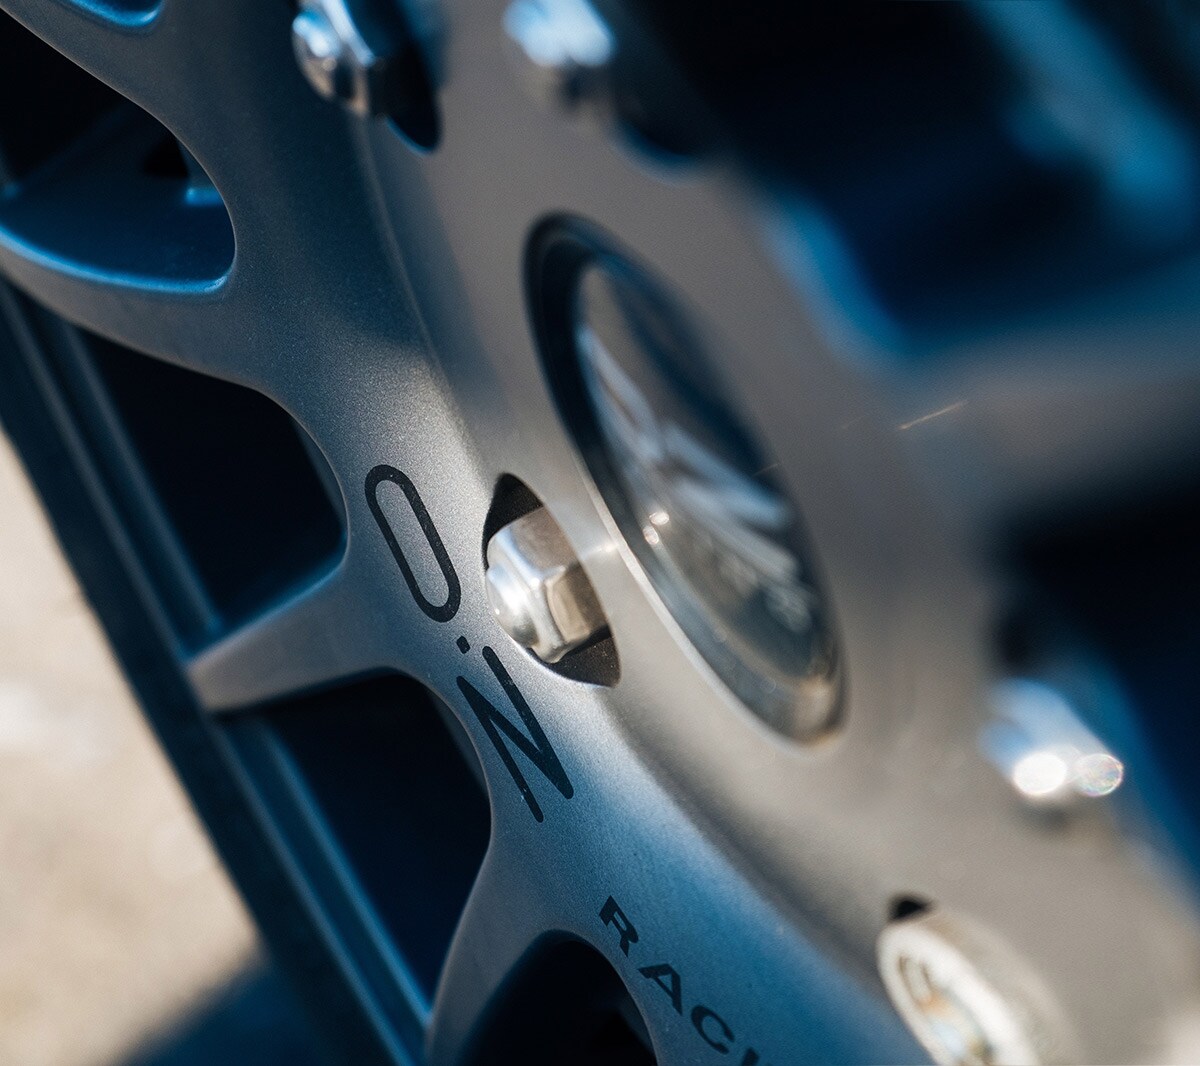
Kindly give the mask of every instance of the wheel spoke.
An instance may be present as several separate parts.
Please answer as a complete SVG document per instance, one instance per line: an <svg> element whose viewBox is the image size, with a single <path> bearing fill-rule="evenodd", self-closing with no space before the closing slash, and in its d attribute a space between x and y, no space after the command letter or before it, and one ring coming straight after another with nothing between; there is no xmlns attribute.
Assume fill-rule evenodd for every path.
<svg viewBox="0 0 1200 1066"><path fill-rule="evenodd" d="M239 628L194 656L187 664L188 677L201 705L212 712L224 712L253 706L385 669L388 661L374 628L364 614L360 580L346 560L337 570L301 594Z"/></svg>
<svg viewBox="0 0 1200 1066"><path fill-rule="evenodd" d="M154 100L156 85L161 86L168 80L161 77L162 63L178 58L179 52L169 33L162 33L164 23L169 23L179 4L168 1L155 18L111 18L99 12L90 4L70 1L44 5L36 0L5 0L2 8L59 51L102 80L153 111L157 110Z"/></svg>
<svg viewBox="0 0 1200 1066"><path fill-rule="evenodd" d="M511 908L509 891L512 874L496 856L494 842L478 877L450 947L434 1003L426 1046L430 1066L453 1066L463 1061L479 1023L498 995L505 979L513 973L521 958L543 932L536 921L532 922L533 908Z"/></svg>
<svg viewBox="0 0 1200 1066"><path fill-rule="evenodd" d="M156 224L142 206L159 192L126 154L148 151L155 135L149 118L130 136L112 136L57 183L48 179L22 192L0 218L0 268L37 300L72 321L134 349L280 396L286 382L305 372L304 361L340 349L361 354L364 346L413 344L419 331L395 263L373 223L373 192L355 161L361 123L313 95L292 61L286 7L197 4L173 0L144 29L128 29L88 14L73 4L9 4L40 35L159 119L195 157L221 196L203 192L185 206L162 201L165 224ZM144 228L104 244L129 248L127 265L92 260L64 219L87 207L75 230L89 234L115 195L125 203L113 222ZM286 90L272 95L274 112L247 123L244 99L259 97L264 70ZM279 367L260 331L269 320L276 332L293 332L294 365ZM336 160L336 197L294 161L321 155L324 181ZM213 50L210 62L198 62L193 42L204 39L238 39L239 50ZM237 245L235 265L225 235L231 222ZM321 338L314 337L310 323L321 322Z"/></svg>

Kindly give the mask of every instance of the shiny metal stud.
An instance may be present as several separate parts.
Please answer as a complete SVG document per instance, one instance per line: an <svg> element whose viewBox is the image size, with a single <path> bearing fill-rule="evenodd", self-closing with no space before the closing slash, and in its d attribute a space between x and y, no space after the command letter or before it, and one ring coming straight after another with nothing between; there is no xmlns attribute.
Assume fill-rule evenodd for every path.
<svg viewBox="0 0 1200 1066"><path fill-rule="evenodd" d="M539 508L505 526L492 537L487 546L486 586L489 603L499 624L511 638L549 664L559 662L566 654L591 640L608 625L593 588L564 534L544 506Z"/></svg>
<svg viewBox="0 0 1200 1066"><path fill-rule="evenodd" d="M1039 979L990 934L969 922L935 910L891 922L880 936L877 955L881 974L895 1008L935 1062L944 1066L993 1066L1078 1061L1062 1015Z"/></svg>
<svg viewBox="0 0 1200 1066"><path fill-rule="evenodd" d="M503 26L527 87L541 101L571 110L606 95L608 75L615 52L615 40L609 28L586 0L514 0L504 13Z"/></svg>
<svg viewBox="0 0 1200 1066"><path fill-rule="evenodd" d="M1032 805L1060 807L1084 798L1094 799L1111 794L1123 783L1124 765L1081 722L1068 698L1057 688L1039 680L1013 678L994 686L990 697L995 716L982 733L981 744L986 757L1003 773L1019 796Z"/></svg>
<svg viewBox="0 0 1200 1066"><path fill-rule="evenodd" d="M300 69L314 90L324 98L340 103L349 110L364 117L387 113L393 102L394 59L367 43L343 0L301 0L300 10L292 22L293 47Z"/></svg>

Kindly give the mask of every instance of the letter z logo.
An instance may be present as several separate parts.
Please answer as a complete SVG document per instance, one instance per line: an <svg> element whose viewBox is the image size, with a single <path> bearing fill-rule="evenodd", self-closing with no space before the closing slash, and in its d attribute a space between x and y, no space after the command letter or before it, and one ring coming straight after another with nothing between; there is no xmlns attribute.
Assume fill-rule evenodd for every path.
<svg viewBox="0 0 1200 1066"><path fill-rule="evenodd" d="M484 646L482 655L518 714L527 734L505 716L464 677L457 677L458 685L517 786L536 821L543 822L544 816L541 807L506 742L506 738L531 762L565 799L572 799L574 789L553 748L527 703L493 649Z"/></svg>

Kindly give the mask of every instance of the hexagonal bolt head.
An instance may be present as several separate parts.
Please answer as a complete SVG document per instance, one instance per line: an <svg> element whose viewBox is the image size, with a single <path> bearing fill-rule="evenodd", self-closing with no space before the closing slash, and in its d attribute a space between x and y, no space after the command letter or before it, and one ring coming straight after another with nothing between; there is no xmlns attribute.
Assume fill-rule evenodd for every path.
<svg viewBox="0 0 1200 1066"><path fill-rule="evenodd" d="M556 663L573 650L588 642L608 625L592 585L563 533L544 506L534 511L506 525L492 537L487 546L486 588L490 606L501 626L512 639L548 663Z"/></svg>
<svg viewBox="0 0 1200 1066"><path fill-rule="evenodd" d="M300 69L314 90L322 97L340 103L349 110L364 117L386 113L392 104L395 59L366 43L343 0L301 0L300 9L292 24L293 47Z"/></svg>

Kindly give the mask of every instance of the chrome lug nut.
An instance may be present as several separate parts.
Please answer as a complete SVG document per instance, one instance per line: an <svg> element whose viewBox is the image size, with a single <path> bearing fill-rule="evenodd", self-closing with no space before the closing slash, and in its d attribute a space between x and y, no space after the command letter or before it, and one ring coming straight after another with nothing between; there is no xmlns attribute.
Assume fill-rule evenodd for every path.
<svg viewBox="0 0 1200 1066"><path fill-rule="evenodd" d="M322 97L340 103L349 110L364 117L386 113L392 105L393 58L370 45L364 38L343 0L301 0L300 9L292 24L293 47L300 69L314 90Z"/></svg>
<svg viewBox="0 0 1200 1066"><path fill-rule="evenodd" d="M996 685L990 694L994 717L982 733L981 744L986 757L1002 772L1022 799L1033 805L1060 807L1083 798L1097 798L1111 794L1123 783L1124 765L1079 719L1068 697L1061 690L1043 681L1013 677Z"/></svg>
<svg viewBox="0 0 1200 1066"><path fill-rule="evenodd" d="M891 922L880 936L877 952L881 975L895 1008L935 1062L943 1066L992 1066L1079 1061L1065 1021L1040 980L992 935L971 923L938 911L930 911Z"/></svg>
<svg viewBox="0 0 1200 1066"><path fill-rule="evenodd" d="M490 539L486 551L486 588L491 610L508 636L547 663L556 663L571 651L588 642L608 625L592 586L564 534L544 506L506 525Z"/></svg>
<svg viewBox="0 0 1200 1066"><path fill-rule="evenodd" d="M571 110L586 102L594 102L605 93L608 74L615 52L615 41L609 28L586 0L514 0L505 12L503 26L528 88L539 100Z"/></svg>

